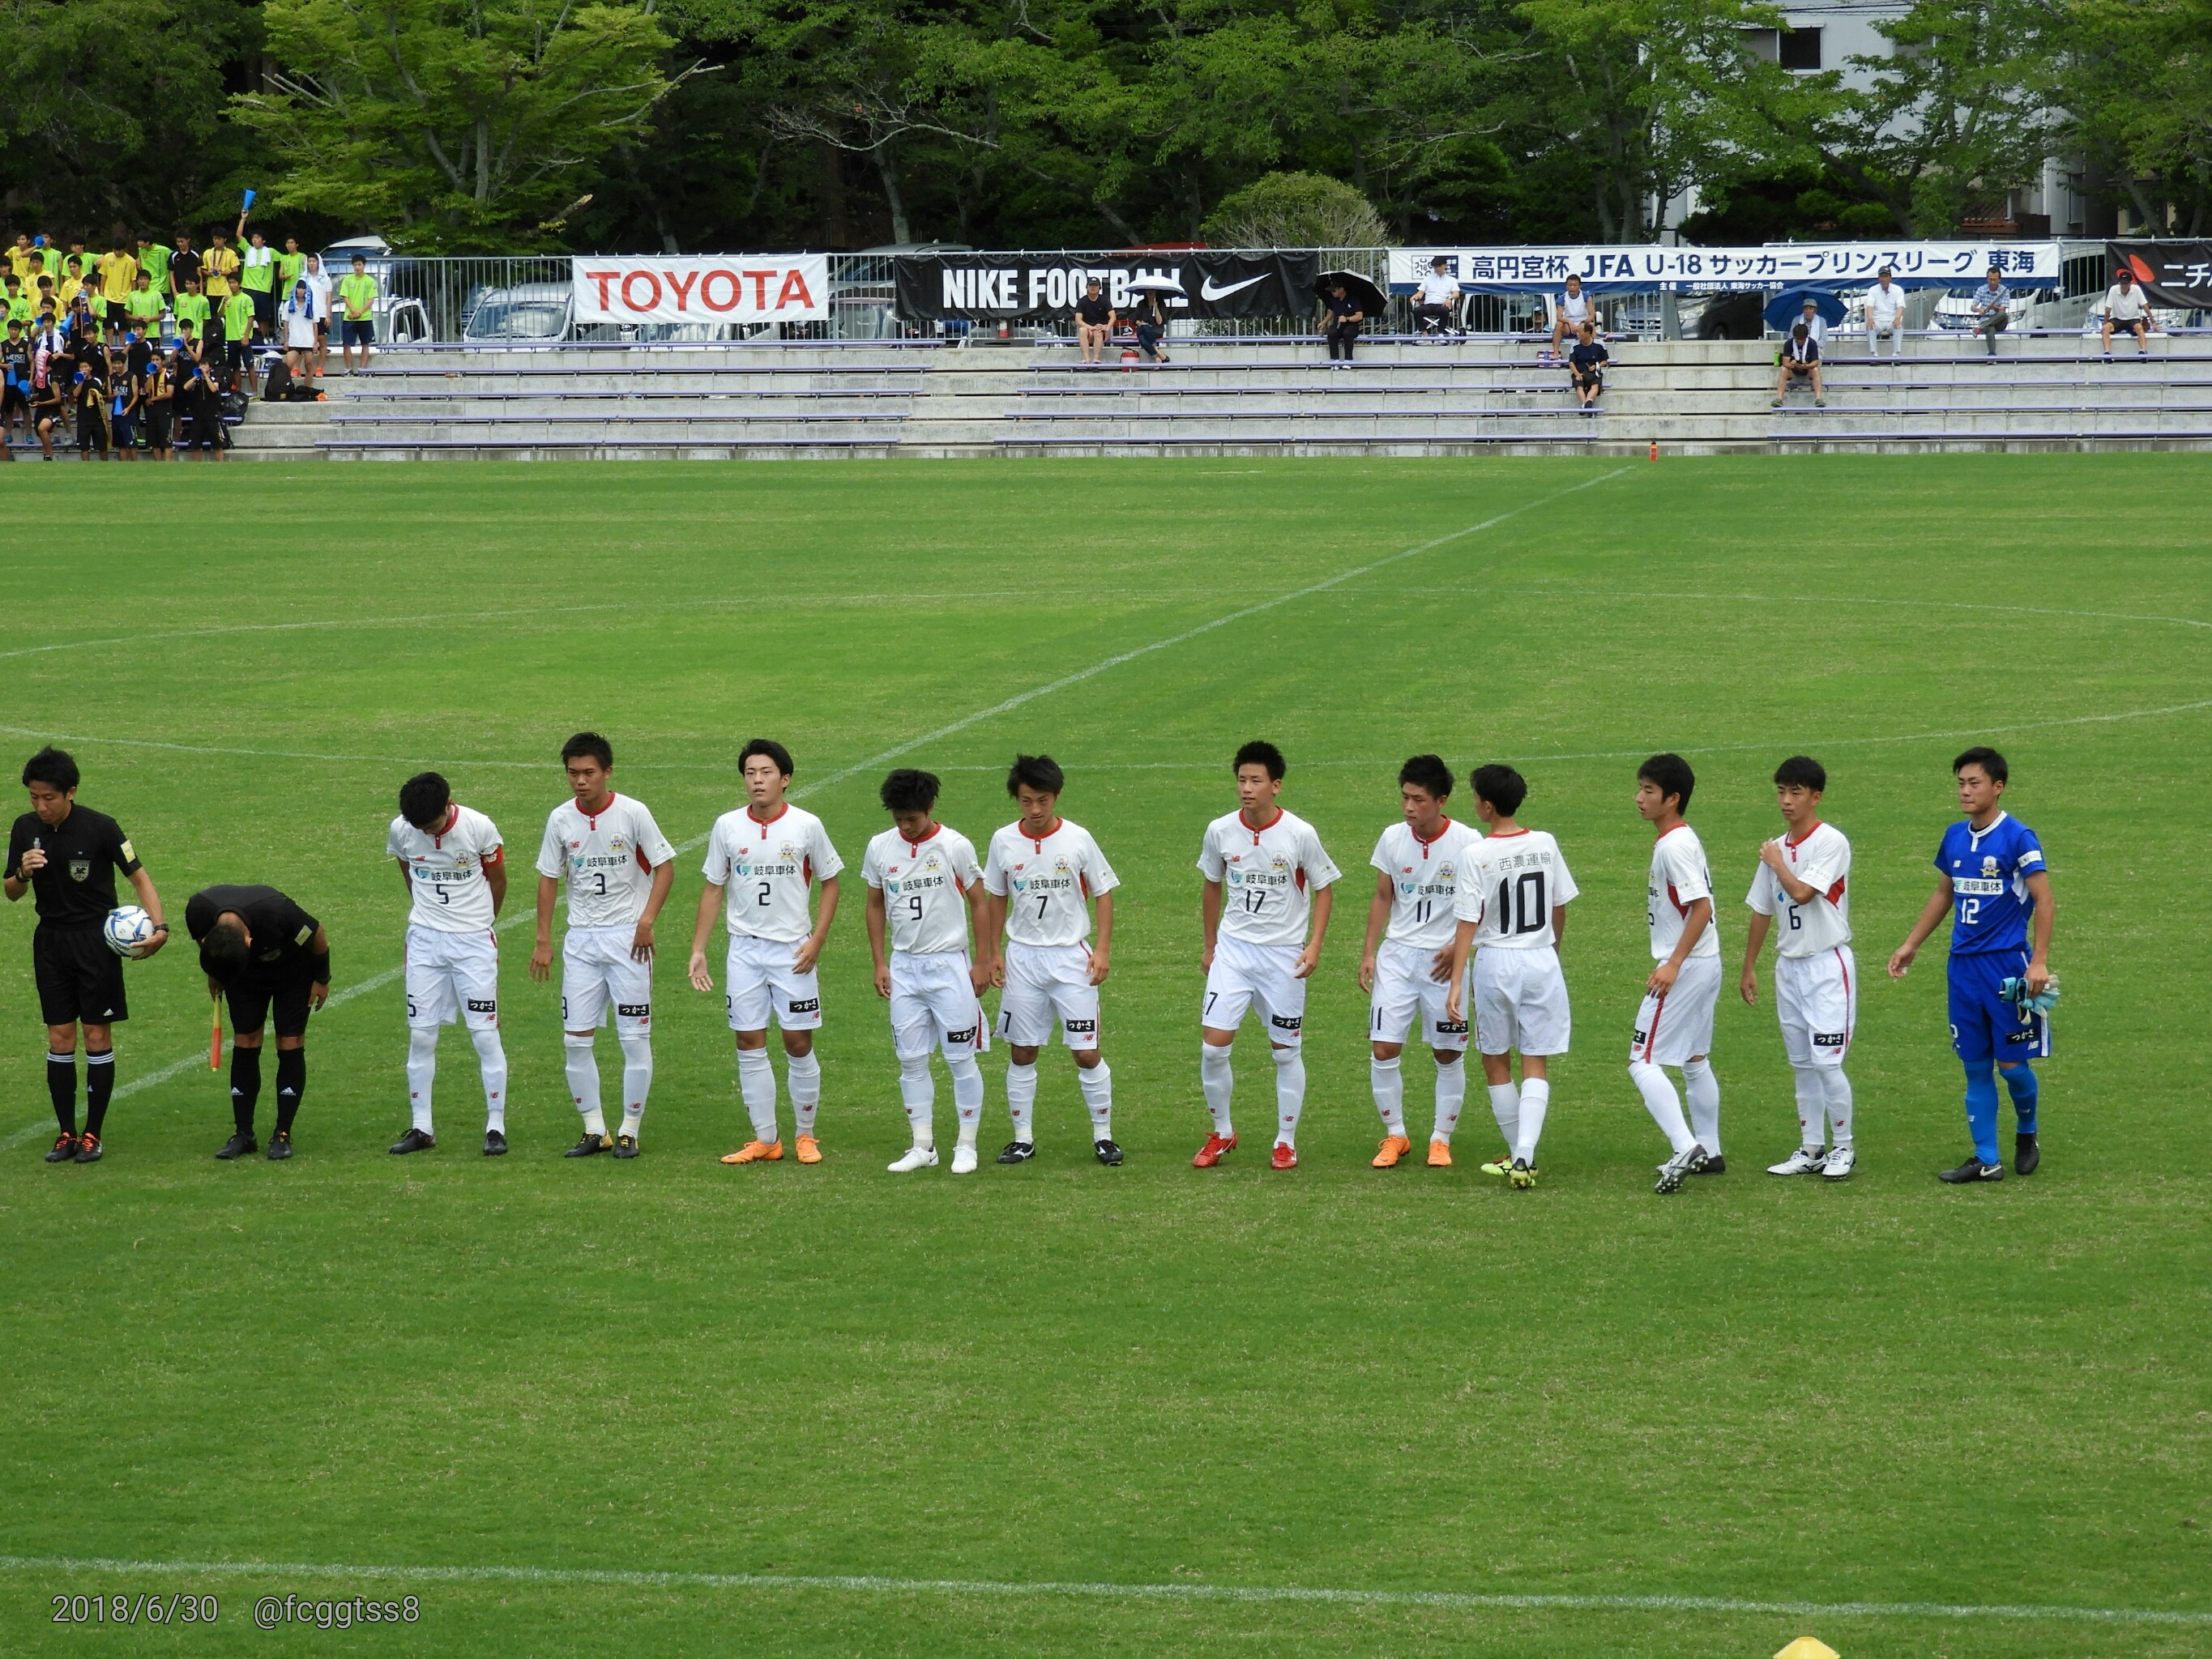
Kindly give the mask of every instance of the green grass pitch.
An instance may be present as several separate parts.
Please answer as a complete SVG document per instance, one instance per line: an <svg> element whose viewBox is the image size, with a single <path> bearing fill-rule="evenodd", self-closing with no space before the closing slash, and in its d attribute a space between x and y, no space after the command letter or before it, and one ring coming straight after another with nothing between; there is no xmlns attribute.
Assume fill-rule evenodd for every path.
<svg viewBox="0 0 2212 1659"><path fill-rule="evenodd" d="M746 736L786 739L812 807L856 866L889 757L944 774L943 817L978 841L1012 816L1000 779L1018 747L1048 749L1125 882L1105 1021L1126 1167L1094 1166L1067 1059L1047 1053L1034 1165L895 1180L882 1167L906 1139L854 884L824 960L823 1166L720 1167L744 1134L720 1004L681 980L699 855L687 848L666 919L645 1157L573 1163L553 988L526 981L527 923L502 950L514 1155L483 1160L472 1055L446 1035L435 1153L386 1157L405 1121L399 988L389 982L317 1017L294 1162L213 1163L228 1119L188 945L134 969L121 1052L122 1098L99 1168L50 1167L26 902L1 918L0 1648L10 1653L1765 1656L1805 1632L1857 1658L2212 1654L2212 1176L2206 1173L2212 622L2203 458L2149 456L1758 460L321 468L14 469L0 726L17 751L64 738L149 862L173 915L207 882L273 880L327 921L343 989L398 963L404 910L382 841L401 778L434 763L507 833L518 913L570 730L607 731L623 787L685 844L741 799L732 769ZM1473 1090L1453 1170L1375 1171L1358 945L1400 759L1516 762L1583 884L1565 954L1577 1014L1533 1194L1479 1176L1493 1131ZM1635 761L1662 746L1692 756L1731 985L1777 760L1814 753L1856 853L1860 1173L1840 1188L1766 1177L1796 1127L1771 1005L1723 1000L1716 1048L1730 1171L1662 1201L1649 1191L1662 1145L1623 1069L1645 955ZM1931 1178L1966 1149L1937 941L1902 984L1879 971L1928 893L1957 749L1986 739L2009 753L2014 809L2051 848L2063 984L2037 1176L1953 1191ZM1243 1151L1197 1173L1198 834L1233 802L1226 757L1253 734L1289 751L1287 805L1313 819L1348 877L1311 1007L1303 1169L1266 1170L1261 1045L1239 1045ZM221 1597L217 1629L56 1626L52 1596L194 1590ZM254 1597L419 1596L421 1621L393 1631L252 1630ZM1002 1051L990 1058L986 1152L1003 1139ZM1408 1118L1426 1129L1429 1066L1407 1062Z"/></svg>

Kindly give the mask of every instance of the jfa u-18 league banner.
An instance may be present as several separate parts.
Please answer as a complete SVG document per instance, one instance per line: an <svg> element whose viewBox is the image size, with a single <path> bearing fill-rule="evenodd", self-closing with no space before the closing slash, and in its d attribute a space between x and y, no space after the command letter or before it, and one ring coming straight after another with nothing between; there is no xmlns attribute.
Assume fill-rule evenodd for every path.
<svg viewBox="0 0 2212 1659"><path fill-rule="evenodd" d="M792 256L750 256L577 258L573 261L575 318L581 323L750 323L822 319L829 316L829 260L824 253Z"/></svg>
<svg viewBox="0 0 2212 1659"><path fill-rule="evenodd" d="M1130 284L1142 278L1167 279L1178 287L1162 295L1163 310L1171 318L1302 316L1314 310L1320 266L1317 254L1274 252L1255 255L1206 251L1091 258L1061 254L902 255L895 261L897 314L910 319L1032 320L1069 315L1093 276L1102 283L1102 297L1125 313L1138 299Z"/></svg>
<svg viewBox="0 0 2212 1659"><path fill-rule="evenodd" d="M1660 289L1838 289L1872 285L1883 266L1892 269L1893 283L1907 288L1965 287L1981 282L1994 264L2007 287L2056 286L2059 277L2059 248L2054 241L2009 243L1970 242L1807 243L1739 248L1596 246L1539 248L1407 248L1389 250L1389 284L1395 292L1410 292L1431 274L1432 261L1440 255L1464 292L1518 293L1555 289L1571 274L1594 292Z"/></svg>

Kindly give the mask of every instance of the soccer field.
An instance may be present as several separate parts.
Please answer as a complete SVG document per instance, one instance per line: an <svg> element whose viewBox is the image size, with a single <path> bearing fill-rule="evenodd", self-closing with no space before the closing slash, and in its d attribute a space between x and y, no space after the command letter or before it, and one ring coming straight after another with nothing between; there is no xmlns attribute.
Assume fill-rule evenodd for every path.
<svg viewBox="0 0 2212 1659"><path fill-rule="evenodd" d="M176 920L202 884L271 881L327 924L340 996L313 1021L295 1160L213 1162L229 1119L190 941L133 968L106 1162L51 1167L27 902L0 920L0 1648L12 1653L1764 1656L1808 1632L1853 1658L2212 1654L2212 1178L2203 1158L2212 902L2202 878L2212 720L2211 461L2116 454L2039 458L416 467L15 471L7 496L27 543L0 636L0 732L76 753L85 803L122 821ZM1122 879L1103 1021L1126 1165L1097 1167L1065 1052L1043 1056L1036 1162L1002 1170L1004 1049L992 1053L981 1170L887 1176L908 1136L864 935L857 868L890 765L941 773L940 817L978 843L1013 816L1002 779L1016 750L1048 750ZM1563 954L1576 1011L1532 1193L1479 1175L1496 1134L1477 1084L1449 1169L1376 1171L1358 945L1402 757L1513 762L1582 885ZM1723 996L1716 1041L1729 1172L1653 1196L1663 1144L1623 1069L1648 957L1635 763L1664 747L1691 757L1731 988L1778 759L1814 754L1855 851L1859 1171L1841 1185L1769 1178L1796 1129L1773 1007ZM721 1166L745 1135L720 1004L682 980L703 840L748 736L780 737L850 867L823 963L822 1165ZM1957 750L1987 741L2011 760L2010 807L2051 850L2062 982L2035 1176L1954 1190L1933 1178L1968 1151L1937 936L1901 983L1880 972L1928 895ZM683 853L659 937L653 1095L637 1161L573 1160L555 987L527 981L533 858L570 732L588 726ZM1303 1168L1267 1169L1264 1045L1238 1043L1240 1152L1200 1173L1198 836L1235 803L1228 757L1258 735L1290 756L1283 805L1312 820L1346 876L1309 1012ZM513 1154L484 1159L473 1056L458 1031L441 1046L439 1147L403 1160L402 896L382 848L401 780L431 765L502 828L514 866L501 966ZM115 1632L55 1622L58 1595L216 1595L220 1623ZM257 1597L419 1599L398 1630L252 1629ZM1426 1132L1431 1063L1408 1051L1407 1117Z"/></svg>

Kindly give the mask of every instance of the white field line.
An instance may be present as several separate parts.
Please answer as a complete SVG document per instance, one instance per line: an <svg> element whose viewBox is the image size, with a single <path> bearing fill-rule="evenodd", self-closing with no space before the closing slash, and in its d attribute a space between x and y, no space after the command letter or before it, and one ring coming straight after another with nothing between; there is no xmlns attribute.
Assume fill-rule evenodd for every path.
<svg viewBox="0 0 2212 1659"><path fill-rule="evenodd" d="M1806 1619L1990 1620L2195 1627L2212 1625L2212 1612L2017 1604L1858 1601L1826 1602L1680 1595L1523 1594L1194 1584L912 1578L873 1575L790 1575L493 1566L349 1565L243 1561L166 1561L0 1555L0 1571L121 1575L253 1577L278 1580L371 1580L401 1583L470 1583L784 1591L804 1590L1014 1598L1086 1598L1173 1602L1296 1603L1480 1611L1551 1610L1692 1613Z"/></svg>
<svg viewBox="0 0 2212 1659"><path fill-rule="evenodd" d="M1236 622L1335 587L1357 578L1474 535L1633 471L1621 466L1444 535L1395 552L1331 577L1237 610L1174 635L1115 654L902 743L861 761L819 776L789 793L797 800L992 718L1150 654L1188 642ZM196 1054L118 1085L112 1097L118 1100L170 1079L204 1062L204 1054ZM325 1011L398 981L405 971L401 964L332 993ZM51 1120L40 1119L0 1139L0 1150L9 1150L43 1133ZM518 911L496 925L502 933L534 918L534 911ZM703 834L676 846L678 855L698 849L708 838ZM1 726L0 732L31 736L43 735Z"/></svg>

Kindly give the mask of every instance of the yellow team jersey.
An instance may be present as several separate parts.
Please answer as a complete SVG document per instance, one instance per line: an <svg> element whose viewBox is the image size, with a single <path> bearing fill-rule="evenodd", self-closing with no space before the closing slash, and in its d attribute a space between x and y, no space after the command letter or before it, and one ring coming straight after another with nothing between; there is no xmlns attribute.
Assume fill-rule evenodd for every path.
<svg viewBox="0 0 2212 1659"><path fill-rule="evenodd" d="M232 289L231 278L240 269L240 260L235 252L226 247L210 250L204 258L202 268L203 292L211 299L227 298Z"/></svg>
<svg viewBox="0 0 2212 1659"><path fill-rule="evenodd" d="M127 252L112 252L101 258L99 267L100 292L103 298L112 304L126 302L132 292L138 269L137 260Z"/></svg>

